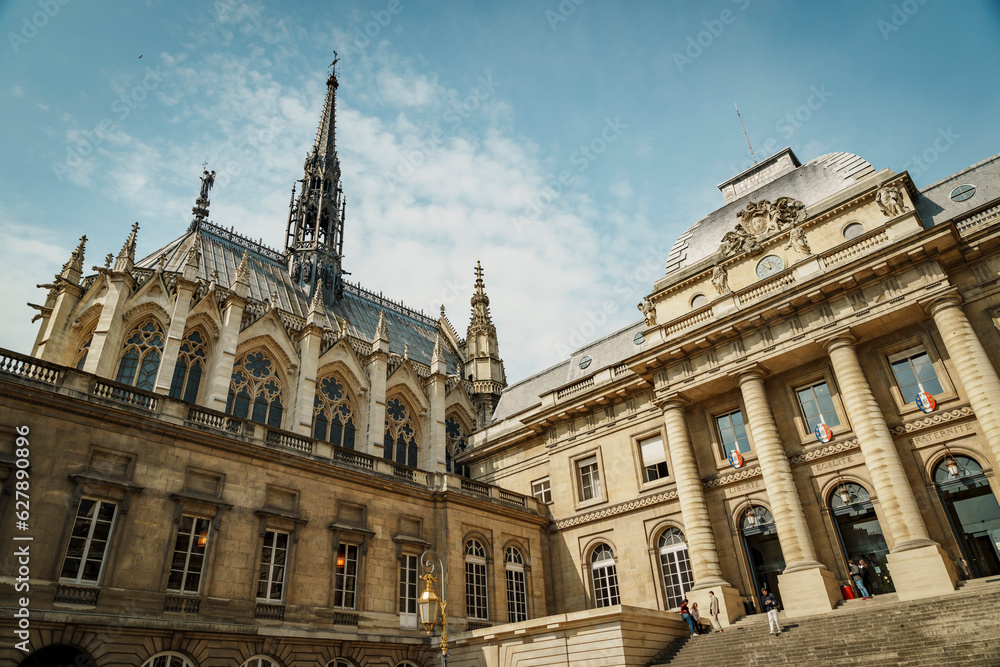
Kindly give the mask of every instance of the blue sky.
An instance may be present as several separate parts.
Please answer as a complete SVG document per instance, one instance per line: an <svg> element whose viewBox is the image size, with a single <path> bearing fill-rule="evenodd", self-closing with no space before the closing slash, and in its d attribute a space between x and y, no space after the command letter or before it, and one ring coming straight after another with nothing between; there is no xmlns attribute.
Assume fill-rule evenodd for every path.
<svg viewBox="0 0 1000 667"><path fill-rule="evenodd" d="M36 0L0 3L0 118L0 268L7 314L0 323L0 346L29 352L36 330L27 303L45 300L35 284L49 281L84 232L88 235L87 267L118 251L133 221L140 221L139 254L146 254L187 229L203 160L218 172L210 219L275 247L282 245L290 188L314 139L333 49L342 55L337 124L348 206L344 265L362 285L435 315L442 302L460 334L467 325L475 262L482 260L509 379L520 379L566 357L569 351L640 318L635 305L663 272L665 256L678 233L723 203L716 185L752 164L732 104L738 103L758 159L789 144L803 162L833 150L857 153L877 167L909 172L920 188L1000 151L1000 8L996 2L768 2L757 0L694 2L603 2L596 0L485 3L382 0L367 2L131 2ZM933 148L942 133L949 137L945 151Z"/></svg>

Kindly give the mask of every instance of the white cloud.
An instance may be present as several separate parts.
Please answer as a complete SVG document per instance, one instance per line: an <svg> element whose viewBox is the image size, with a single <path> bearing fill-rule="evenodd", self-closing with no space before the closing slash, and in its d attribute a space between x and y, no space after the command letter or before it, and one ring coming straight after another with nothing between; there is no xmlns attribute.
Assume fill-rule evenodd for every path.
<svg viewBox="0 0 1000 667"><path fill-rule="evenodd" d="M11 89L11 93L13 97L19 98L23 97L24 93L23 87L14 85Z"/></svg>

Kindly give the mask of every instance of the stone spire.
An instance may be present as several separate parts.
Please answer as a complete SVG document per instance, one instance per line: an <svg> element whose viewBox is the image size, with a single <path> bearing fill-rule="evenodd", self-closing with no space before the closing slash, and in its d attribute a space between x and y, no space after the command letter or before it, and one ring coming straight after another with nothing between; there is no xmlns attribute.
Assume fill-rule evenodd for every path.
<svg viewBox="0 0 1000 667"><path fill-rule="evenodd" d="M380 315L375 334L373 345L373 352L378 351L388 353L389 349L389 339L387 327L385 320L385 316L384 311L380 311Z"/></svg>
<svg viewBox="0 0 1000 667"><path fill-rule="evenodd" d="M139 223L135 222L132 227L131 232L114 262L113 271L118 272L123 272L130 271L134 265L136 245L137 232L139 228Z"/></svg>
<svg viewBox="0 0 1000 667"><path fill-rule="evenodd" d="M249 271L248 262L249 260L248 251L244 251L243 255L235 273L234 279L230 287L231 291L241 298L246 298L249 293Z"/></svg>
<svg viewBox="0 0 1000 667"><path fill-rule="evenodd" d="M485 292L483 277L484 272L480 262L477 262L475 273L475 291L471 300L472 314L466 337L466 351L465 374L467 379L473 383L472 399L477 413L477 427L481 428L489 424L501 392L507 386L502 357L500 357L497 334L489 310L489 299Z"/></svg>
<svg viewBox="0 0 1000 667"><path fill-rule="evenodd" d="M335 129L336 93L338 86L335 57L327 82L327 93L314 145L305 160L301 192L296 196L293 186L286 231L285 256L291 281L312 294L316 285L322 284L325 302L331 305L341 296L343 233L346 204L341 184L341 168L336 152Z"/></svg>
<svg viewBox="0 0 1000 667"><path fill-rule="evenodd" d="M79 244L63 267L59 277L75 285L78 285L82 276L85 248L87 237L85 235L81 237Z"/></svg>
<svg viewBox="0 0 1000 667"><path fill-rule="evenodd" d="M446 364L446 360L443 352L441 332L436 335L435 343L431 357L430 368L431 373L437 375L445 375L447 371Z"/></svg>
<svg viewBox="0 0 1000 667"><path fill-rule="evenodd" d="M193 238L191 247L188 250L184 266L182 270L183 277L187 280L194 281L197 275L198 269L200 265L202 240L201 233L199 230Z"/></svg>

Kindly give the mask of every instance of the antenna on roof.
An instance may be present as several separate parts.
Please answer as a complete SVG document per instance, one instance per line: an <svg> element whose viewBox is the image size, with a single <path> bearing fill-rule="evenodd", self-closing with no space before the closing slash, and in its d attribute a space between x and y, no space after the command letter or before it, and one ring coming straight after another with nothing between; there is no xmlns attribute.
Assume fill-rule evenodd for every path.
<svg viewBox="0 0 1000 667"><path fill-rule="evenodd" d="M734 103L738 117L746 139L750 150L751 155L754 161L754 164L758 164L756 159L753 151L740 114L738 108L738 106Z"/></svg>

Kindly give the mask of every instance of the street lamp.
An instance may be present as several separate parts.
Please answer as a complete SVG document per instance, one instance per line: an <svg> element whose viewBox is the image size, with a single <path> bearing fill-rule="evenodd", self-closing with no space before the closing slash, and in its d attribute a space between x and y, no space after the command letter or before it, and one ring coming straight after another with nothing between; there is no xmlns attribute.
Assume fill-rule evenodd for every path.
<svg viewBox="0 0 1000 667"><path fill-rule="evenodd" d="M838 493L844 505L851 505L851 500L850 491L839 470L837 472L840 483Z"/></svg>
<svg viewBox="0 0 1000 667"><path fill-rule="evenodd" d="M944 447L948 457L945 459L945 463L950 476L953 477L958 477L960 472L960 468L956 459L946 444Z"/></svg>
<svg viewBox="0 0 1000 667"><path fill-rule="evenodd" d="M428 549L421 554L420 559L426 573L419 578L425 581L425 588L418 600L418 612L420 623L430 637L440 615L442 627L441 645L442 667L447 667L447 629L446 600L438 597L433 587L438 580L433 574L435 568L434 563L428 556L432 554L437 560L440 565L442 573L442 595L444 595L444 578L445 570L442 559L435 551Z"/></svg>

